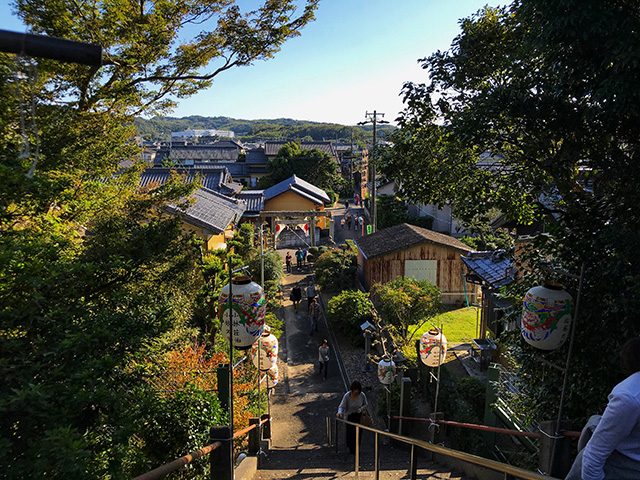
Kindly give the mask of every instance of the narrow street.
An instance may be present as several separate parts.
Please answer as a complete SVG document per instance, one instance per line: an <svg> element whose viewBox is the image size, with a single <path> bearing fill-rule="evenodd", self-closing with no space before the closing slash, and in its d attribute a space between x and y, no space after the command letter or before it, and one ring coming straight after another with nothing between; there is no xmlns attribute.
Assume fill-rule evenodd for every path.
<svg viewBox="0 0 640 480"><path fill-rule="evenodd" d="M332 344L328 379L324 381L317 371L319 342L325 338L330 339L324 318L319 323L319 331L310 336L310 325L307 319L307 306L305 288L312 277L312 271L305 266L301 271L294 266L292 274L287 274L283 281L283 313L285 321L285 333L280 340L280 381L271 397L272 433L272 447L258 472L255 480L284 479L325 480L334 478L353 477L354 457L345 453L343 426L338 431L339 453L326 445L326 416L333 417L343 394L347 389L337 364L336 353ZM408 465L408 452L385 447L382 439L380 460L381 466L380 479L393 479L406 478ZM362 441L360 464L360 478L373 478L373 435L365 433ZM418 479L459 479L447 469L429 464L427 469L420 468ZM297 283L301 285L303 298L296 312L289 298L290 289ZM288 250L279 250L283 260Z"/></svg>

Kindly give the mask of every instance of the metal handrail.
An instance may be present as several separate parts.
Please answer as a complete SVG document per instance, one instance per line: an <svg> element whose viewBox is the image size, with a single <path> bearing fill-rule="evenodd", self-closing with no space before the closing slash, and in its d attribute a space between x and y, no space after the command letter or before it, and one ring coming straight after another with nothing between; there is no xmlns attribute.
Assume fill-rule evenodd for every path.
<svg viewBox="0 0 640 480"><path fill-rule="evenodd" d="M495 433L539 439L543 437L543 434L539 432L535 432L523 431L505 428L495 427L484 425L446 420L434 419L418 417L410 417L392 416L391 419L398 419L423 422L431 424L445 425ZM579 438L581 432L577 431L571 431L567 430L559 432L561 435L570 438Z"/></svg>
<svg viewBox="0 0 640 480"><path fill-rule="evenodd" d="M422 440L416 439L370 427L361 424L348 421L342 418L336 417L336 422L341 422L346 425L350 425L356 427L356 440L355 473L357 477L359 469L359 435L360 429L375 433L375 457L374 464L376 480L378 477L379 468L378 449L378 436L382 436L411 445L411 478L416 478L416 472L415 468L416 464L415 447L421 448L430 452L452 458L508 475L511 475L523 480L557 480L552 477L546 476L507 464L475 455L445 447Z"/></svg>
<svg viewBox="0 0 640 480"><path fill-rule="evenodd" d="M182 468L196 460L209 454L214 450L222 446L222 441L217 441L200 449L190 453L161 466L136 477L132 480L155 480L163 478L166 475Z"/></svg>
<svg viewBox="0 0 640 480"><path fill-rule="evenodd" d="M183 468L194 461L207 455L222 446L222 441L227 441L234 440L245 435L255 429L270 421L269 415L263 415L258 423L253 424L245 428L234 433L233 437L229 439L218 440L209 445L178 458L170 462L145 473L134 478L133 480L157 480L161 479L168 474Z"/></svg>

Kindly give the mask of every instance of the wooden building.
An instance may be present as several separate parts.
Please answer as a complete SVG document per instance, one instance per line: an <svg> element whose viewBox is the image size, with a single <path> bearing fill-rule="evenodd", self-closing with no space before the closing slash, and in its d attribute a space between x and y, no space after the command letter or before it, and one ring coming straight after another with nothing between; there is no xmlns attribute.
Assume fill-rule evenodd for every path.
<svg viewBox="0 0 640 480"><path fill-rule="evenodd" d="M356 241L359 250L358 257L358 271L362 283L368 290L375 283L385 283L399 277L409 277L421 280L428 280L441 290L443 303L452 305L464 303L467 299L472 301L476 294L476 286L465 281L466 268L460 256L473 250L454 237L405 223L381 230Z"/></svg>

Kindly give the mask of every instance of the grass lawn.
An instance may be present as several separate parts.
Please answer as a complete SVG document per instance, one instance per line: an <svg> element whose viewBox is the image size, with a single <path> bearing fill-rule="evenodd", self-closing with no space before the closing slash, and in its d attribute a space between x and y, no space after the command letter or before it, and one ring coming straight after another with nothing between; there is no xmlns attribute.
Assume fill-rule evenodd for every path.
<svg viewBox="0 0 640 480"><path fill-rule="evenodd" d="M466 307L444 312L435 317L420 328L412 338L419 339L421 335L435 325L439 327L442 323L443 332L449 344L456 343L467 343L476 337L476 313L477 309L474 307ZM413 332L413 326L408 331Z"/></svg>

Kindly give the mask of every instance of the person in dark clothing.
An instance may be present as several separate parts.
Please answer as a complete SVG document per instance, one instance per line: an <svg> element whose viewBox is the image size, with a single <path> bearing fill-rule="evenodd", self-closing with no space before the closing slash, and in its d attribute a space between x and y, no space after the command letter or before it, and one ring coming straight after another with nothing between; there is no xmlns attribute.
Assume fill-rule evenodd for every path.
<svg viewBox="0 0 640 480"><path fill-rule="evenodd" d="M303 257L303 253L301 249L299 247L295 253L295 256L297 261L297 265L298 269L301 269L302 267Z"/></svg>
<svg viewBox="0 0 640 480"><path fill-rule="evenodd" d="M310 304L308 313L310 325L310 334L311 336L318 331L318 323L320 312L320 307L317 299L314 297Z"/></svg>
<svg viewBox="0 0 640 480"><path fill-rule="evenodd" d="M292 289L290 295L290 300L293 302L294 310L297 311L297 307L300 302L302 297L302 293L301 288L297 283Z"/></svg>
<svg viewBox="0 0 640 480"><path fill-rule="evenodd" d="M287 273L291 273L292 269L292 257L290 253L291 252L287 252L286 259L286 271Z"/></svg>

